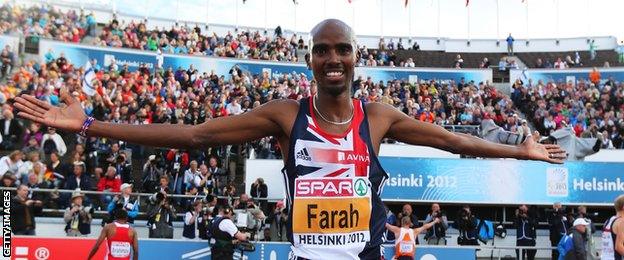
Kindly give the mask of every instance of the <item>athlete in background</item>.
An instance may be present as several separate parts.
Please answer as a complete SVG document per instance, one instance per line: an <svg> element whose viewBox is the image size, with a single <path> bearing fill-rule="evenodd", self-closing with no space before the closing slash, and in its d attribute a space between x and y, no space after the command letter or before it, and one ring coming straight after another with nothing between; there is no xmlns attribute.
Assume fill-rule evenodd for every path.
<svg viewBox="0 0 624 260"><path fill-rule="evenodd" d="M390 231L394 233L396 239L395 242L395 259L400 260L413 260L415 257L416 243L416 239L420 233L427 230L435 225L435 224L440 223L440 218L435 218L433 221L426 224L421 227L415 228L410 228L412 224L411 220L409 216L404 216L401 220L401 227L397 227L393 225L386 223L386 228Z"/></svg>
<svg viewBox="0 0 624 260"><path fill-rule="evenodd" d="M386 214L380 196L382 187L388 177L377 158L382 138L388 137L403 143L433 147L454 153L482 157L513 158L561 163L566 154L559 146L538 144L532 137L517 146L495 144L470 135L450 132L437 125L416 120L389 105L380 103L365 103L352 98L351 88L358 54L354 34L351 28L340 20L328 19L315 26L311 32L311 54L306 60L319 86L314 96L297 101L289 99L274 100L244 114L211 119L199 125L159 124L132 125L94 121L86 116L79 102L69 96L67 90L63 90L61 96L67 107L55 107L30 95L17 96L15 106L21 111L17 115L35 122L72 132L127 141L132 143L152 146L194 149L249 142L268 136L275 136L282 150L284 161L283 173L286 185L288 217L287 231L292 251L292 259L380 259Z"/></svg>
<svg viewBox="0 0 624 260"><path fill-rule="evenodd" d="M624 260L624 195L620 195L615 199L614 206L616 211L616 215L611 217L605 224L603 229L602 240L602 249L601 260Z"/></svg>
<svg viewBox="0 0 624 260"><path fill-rule="evenodd" d="M115 209L113 215L114 213L115 221L104 226L94 246L90 252L88 258L90 260L97 252L102 242L106 239L107 247L107 253L105 259L110 260L130 260L131 254L133 260L138 260L138 254L139 256L137 235L136 231L128 224L127 220L128 216L126 211L122 209Z"/></svg>

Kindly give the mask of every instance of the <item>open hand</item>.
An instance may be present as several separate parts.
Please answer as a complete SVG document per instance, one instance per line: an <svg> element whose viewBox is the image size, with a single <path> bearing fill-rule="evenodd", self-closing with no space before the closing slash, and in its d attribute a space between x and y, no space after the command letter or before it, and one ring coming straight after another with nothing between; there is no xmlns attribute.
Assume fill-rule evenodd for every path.
<svg viewBox="0 0 624 260"><path fill-rule="evenodd" d="M551 163L562 164L563 160L567 158L567 154L559 145L553 144L541 144L537 142L540 136L536 130L533 135L527 138L521 145L521 146L527 153L529 160L538 160L547 162Z"/></svg>
<svg viewBox="0 0 624 260"><path fill-rule="evenodd" d="M64 107L56 107L43 101L37 99L33 96L25 94L15 98L15 105L20 111L17 115L25 119L38 123L71 132L79 132L86 117L86 116L79 102L69 95L66 88L61 88L61 100L67 105Z"/></svg>

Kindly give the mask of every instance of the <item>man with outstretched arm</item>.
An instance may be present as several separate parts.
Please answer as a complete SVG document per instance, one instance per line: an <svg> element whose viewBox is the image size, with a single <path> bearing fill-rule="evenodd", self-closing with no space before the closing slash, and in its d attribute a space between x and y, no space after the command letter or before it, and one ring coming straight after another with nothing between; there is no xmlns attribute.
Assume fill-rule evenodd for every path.
<svg viewBox="0 0 624 260"><path fill-rule="evenodd" d="M354 68L358 57L354 31L341 20L327 19L315 26L311 32L311 53L306 61L318 84L318 92L311 97L297 101L288 99L271 101L244 114L213 119L199 125L157 124L141 125L117 124L97 121L86 117L79 103L63 91L62 98L67 107L55 107L27 94L16 98L16 107L21 110L18 115L29 120L73 132L80 132L84 135L105 137L151 146L193 149L248 142L267 136L275 136L282 150L284 165L283 171L288 197L288 235L294 259L364 259L379 258L386 214L380 197L381 189L388 177L377 158L381 141L385 136L407 144L429 146L455 153L483 157L501 157L561 163L566 154L556 145L542 145L529 138L519 146L494 144L469 135L449 132L439 126L413 119L391 106L380 103L365 103L352 98L351 87L354 75ZM340 193L316 192L308 188L312 186L340 185L353 188Z"/></svg>

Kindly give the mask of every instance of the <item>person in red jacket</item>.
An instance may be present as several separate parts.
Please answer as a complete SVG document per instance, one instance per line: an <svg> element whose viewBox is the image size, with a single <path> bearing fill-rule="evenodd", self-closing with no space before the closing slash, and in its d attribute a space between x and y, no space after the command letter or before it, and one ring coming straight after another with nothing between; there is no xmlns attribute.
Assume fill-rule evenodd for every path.
<svg viewBox="0 0 624 260"><path fill-rule="evenodd" d="M173 179L170 183L172 186L169 188L176 194L182 194L182 187L183 175L184 171L188 168L189 162L189 155L187 152L176 149L170 149L166 156L166 160L169 166L169 171L171 174Z"/></svg>
<svg viewBox="0 0 624 260"><path fill-rule="evenodd" d="M103 204L107 206L112 199L112 193L120 192L121 180L119 176L116 176L116 171L115 167L109 166L105 175L106 176L101 178L97 184L97 190L100 191L107 192L101 195L101 201L105 203Z"/></svg>

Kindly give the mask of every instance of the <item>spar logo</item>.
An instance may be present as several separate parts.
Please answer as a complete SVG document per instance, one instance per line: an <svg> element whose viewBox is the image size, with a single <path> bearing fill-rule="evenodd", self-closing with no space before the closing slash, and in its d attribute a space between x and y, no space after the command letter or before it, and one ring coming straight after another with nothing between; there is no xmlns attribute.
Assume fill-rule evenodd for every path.
<svg viewBox="0 0 624 260"><path fill-rule="evenodd" d="M295 195L298 197L351 197L356 196L360 197L365 196L369 193L369 186L368 181L364 178L333 178L313 179L301 178L295 180Z"/></svg>
<svg viewBox="0 0 624 260"><path fill-rule="evenodd" d="M547 169L547 183L546 181L547 189L547 196L565 197L568 196L568 169L561 167L553 167Z"/></svg>

